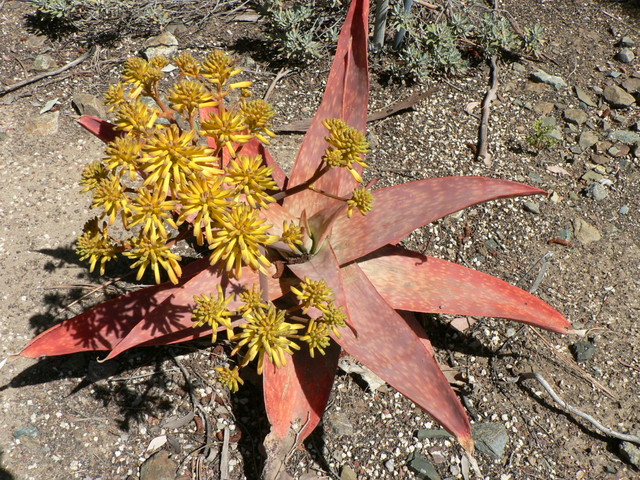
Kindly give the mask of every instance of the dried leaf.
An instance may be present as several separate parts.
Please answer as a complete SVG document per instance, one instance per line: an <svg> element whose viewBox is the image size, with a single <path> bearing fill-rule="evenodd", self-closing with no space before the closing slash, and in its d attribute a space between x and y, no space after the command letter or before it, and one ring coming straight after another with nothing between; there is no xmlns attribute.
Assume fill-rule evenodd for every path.
<svg viewBox="0 0 640 480"><path fill-rule="evenodd" d="M553 173L567 175L571 175L568 171L561 167L556 165L551 165L546 167L546 171Z"/></svg>
<svg viewBox="0 0 640 480"><path fill-rule="evenodd" d="M47 102L45 104L39 112L39 114L43 114L51 110L55 105L59 103L59 98L55 98L55 99L50 100Z"/></svg>
<svg viewBox="0 0 640 480"><path fill-rule="evenodd" d="M167 443L167 436L165 435L161 435L152 439L149 444L146 450L146 453L149 454L156 451L161 448L161 447Z"/></svg>

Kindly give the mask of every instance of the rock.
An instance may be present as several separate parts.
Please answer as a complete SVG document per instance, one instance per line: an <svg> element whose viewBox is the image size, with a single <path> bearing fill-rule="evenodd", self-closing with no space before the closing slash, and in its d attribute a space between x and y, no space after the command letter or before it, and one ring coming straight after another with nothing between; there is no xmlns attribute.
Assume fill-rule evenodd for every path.
<svg viewBox="0 0 640 480"><path fill-rule="evenodd" d="M572 239L573 235L571 228L563 228L558 230L558 237L563 240L569 241Z"/></svg>
<svg viewBox="0 0 640 480"><path fill-rule="evenodd" d="M580 87L576 86L575 88L575 92L578 99L582 102L588 106L592 107L596 107L597 105L590 95L584 90Z"/></svg>
<svg viewBox="0 0 640 480"><path fill-rule="evenodd" d="M564 111L564 117L567 122L577 125L581 125L585 123L588 119L587 115L584 111L580 109L569 108Z"/></svg>
<svg viewBox="0 0 640 480"><path fill-rule="evenodd" d="M588 361L592 359L595 353L595 345L588 341L582 341L572 344L571 349L575 357L577 362L583 362Z"/></svg>
<svg viewBox="0 0 640 480"><path fill-rule="evenodd" d="M599 182L605 178L604 175L601 174L593 170L589 170L583 175L582 175L581 179L586 181L589 182Z"/></svg>
<svg viewBox="0 0 640 480"><path fill-rule="evenodd" d="M55 59L49 55L43 54L35 57L32 69L37 72L45 72L54 69L57 65Z"/></svg>
<svg viewBox="0 0 640 480"><path fill-rule="evenodd" d="M441 478L433 466L423 454L414 451L409 457L407 463L408 468L415 474L417 478L424 480L441 480Z"/></svg>
<svg viewBox="0 0 640 480"><path fill-rule="evenodd" d="M38 436L39 432L36 427L32 425L27 425L29 426L20 427L13 431L13 438L19 439L22 437L27 437L34 438Z"/></svg>
<svg viewBox="0 0 640 480"><path fill-rule="evenodd" d="M545 116L549 114L554 108L556 106L551 102L541 101L537 103L536 103L533 108L534 112L540 115Z"/></svg>
<svg viewBox="0 0 640 480"><path fill-rule="evenodd" d="M604 155L599 155L592 153L590 156L590 160L594 163L600 165L605 165L609 163L610 162L610 158Z"/></svg>
<svg viewBox="0 0 640 480"><path fill-rule="evenodd" d="M629 37L627 36L623 36L619 43L619 46L623 48L628 48L633 47L635 46L635 42Z"/></svg>
<svg viewBox="0 0 640 480"><path fill-rule="evenodd" d="M471 429L477 450L496 459L500 459L503 455L509 438L508 433L504 425L500 423L481 423L472 425Z"/></svg>
<svg viewBox="0 0 640 480"><path fill-rule="evenodd" d="M627 130L615 130L610 132L607 138L610 140L620 142L624 144L630 145L640 143L640 133Z"/></svg>
<svg viewBox="0 0 640 480"><path fill-rule="evenodd" d="M48 112L32 118L30 122L25 125L25 133L36 135L51 135L58 132L59 120L59 110L54 112Z"/></svg>
<svg viewBox="0 0 640 480"><path fill-rule="evenodd" d="M148 458L140 467L140 480L175 480L176 473L178 465L175 461L171 459L169 453L165 450L161 450Z"/></svg>
<svg viewBox="0 0 640 480"><path fill-rule="evenodd" d="M617 108L624 108L629 106L635 103L635 98L617 85L610 85L605 88L603 94L605 99L612 107Z"/></svg>
<svg viewBox="0 0 640 480"><path fill-rule="evenodd" d="M512 69L517 72L522 73L523 73L526 71L526 67L522 64L518 62L514 62L512 65Z"/></svg>
<svg viewBox="0 0 640 480"><path fill-rule="evenodd" d="M80 93L73 96L72 101L72 105L80 115L92 115L101 118L106 118L106 111L102 100L92 95Z"/></svg>
<svg viewBox="0 0 640 480"><path fill-rule="evenodd" d="M636 93L640 93L640 78L630 78L622 82L622 86L628 93L632 94Z"/></svg>
<svg viewBox="0 0 640 480"><path fill-rule="evenodd" d="M620 208L619 213L622 215L627 215L630 209L630 207L626 205L625 205Z"/></svg>
<svg viewBox="0 0 640 480"><path fill-rule="evenodd" d="M584 220L579 218L578 218L573 221L574 231L574 235L577 240L584 244L587 244L598 241L602 238L601 234L597 228Z"/></svg>
<svg viewBox="0 0 640 480"><path fill-rule="evenodd" d="M145 45L144 56L149 59L162 55L170 57L174 55L178 52L178 41L172 33L166 31L161 34L147 39L144 44Z"/></svg>
<svg viewBox="0 0 640 480"><path fill-rule="evenodd" d="M392 473L394 470L395 466L395 462L393 458L391 458L384 463L384 465L387 470L388 471Z"/></svg>
<svg viewBox="0 0 640 480"><path fill-rule="evenodd" d="M546 87L547 86L543 83L539 82L528 82L525 86L525 91L527 92L541 94L545 91Z"/></svg>
<svg viewBox="0 0 640 480"><path fill-rule="evenodd" d="M181 21L177 20L173 20L166 26L165 30L170 33L175 35L187 32L187 26Z"/></svg>
<svg viewBox="0 0 640 480"><path fill-rule="evenodd" d="M640 468L640 448L631 442L623 441L620 446L620 452L623 457L630 463L639 468Z"/></svg>
<svg viewBox="0 0 640 480"><path fill-rule="evenodd" d="M617 143L610 147L607 151L611 156L616 157L620 157L628 155L630 152L630 147L627 145L619 143Z"/></svg>
<svg viewBox="0 0 640 480"><path fill-rule="evenodd" d="M329 426L339 435L352 436L354 432L352 424L346 414L340 411L335 411L327 415L327 421Z"/></svg>
<svg viewBox="0 0 640 480"><path fill-rule="evenodd" d="M620 61L624 63L629 63L633 61L635 57L635 56L633 52L630 48L622 48L615 56L616 60Z"/></svg>
<svg viewBox="0 0 640 480"><path fill-rule="evenodd" d="M340 480L357 480L357 475L355 471L348 465L345 465L342 469L340 475Z"/></svg>
<svg viewBox="0 0 640 480"><path fill-rule="evenodd" d="M584 151L588 149L597 143L599 139L598 134L593 131L588 131L582 133L579 138L579 145L582 149Z"/></svg>
<svg viewBox="0 0 640 480"><path fill-rule="evenodd" d="M592 198L597 201L600 201L604 199L608 196L608 191L605 186L599 183L594 182L587 187L586 192L588 197Z"/></svg>
<svg viewBox="0 0 640 480"><path fill-rule="evenodd" d="M532 73L531 78L536 81L541 82L553 86L557 90L568 87L566 83L561 77L547 74L547 73L541 70Z"/></svg>
<svg viewBox="0 0 640 480"><path fill-rule="evenodd" d="M443 438L447 438L452 437L450 433L442 429L419 429L416 434L417 439L430 439Z"/></svg>
<svg viewBox="0 0 640 480"><path fill-rule="evenodd" d="M540 214L540 211L539 206L536 202L530 201L526 201L523 203L523 207L525 211L535 214Z"/></svg>
<svg viewBox="0 0 640 480"><path fill-rule="evenodd" d="M0 130L0 142L1 142L5 141L8 137L8 135L6 131Z"/></svg>

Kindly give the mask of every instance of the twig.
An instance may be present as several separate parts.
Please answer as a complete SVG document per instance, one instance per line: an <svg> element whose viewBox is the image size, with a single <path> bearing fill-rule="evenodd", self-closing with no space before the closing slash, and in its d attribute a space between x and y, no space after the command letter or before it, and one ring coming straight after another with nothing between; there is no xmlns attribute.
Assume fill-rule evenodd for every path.
<svg viewBox="0 0 640 480"><path fill-rule="evenodd" d="M229 480L229 439L230 435L228 427L225 427L223 434L223 443L221 451L220 468L220 480Z"/></svg>
<svg viewBox="0 0 640 480"><path fill-rule="evenodd" d="M93 55L96 50L96 47L92 47L81 56L58 69L50 72L46 72L40 75L30 78L9 86L0 91L0 97L8 93L48 77L56 75L65 71L77 65Z"/></svg>
<svg viewBox="0 0 640 480"><path fill-rule="evenodd" d="M268 88L263 97L266 102L273 92L278 81L290 74L292 70L282 67L278 72L273 80L270 84Z"/></svg>
<svg viewBox="0 0 640 480"><path fill-rule="evenodd" d="M591 416L568 404L558 396L546 380L539 374L535 372L532 372L521 375L521 378L535 378L553 399L557 403L563 408L571 413L580 417L588 421L597 429L606 435L617 439L634 443L640 444L640 436L620 433L606 427Z"/></svg>
<svg viewBox="0 0 640 480"><path fill-rule="evenodd" d="M602 13L611 18L621 23L621 24L637 33L639 33L640 31L622 20L603 10L602 9Z"/></svg>
<svg viewBox="0 0 640 480"><path fill-rule="evenodd" d="M476 159L478 161L482 160L487 167L492 165L491 156L488 152L488 140L487 142L488 130L489 114L490 106L496 95L497 85L497 70L496 57L495 55L490 58L490 86L483 100L482 107L482 115L479 130L479 135Z"/></svg>
<svg viewBox="0 0 640 480"><path fill-rule="evenodd" d="M539 272L534 282L529 291L532 295L537 290L541 283L548 269L551 259L553 255L553 252L549 252L543 256L543 263Z"/></svg>
<svg viewBox="0 0 640 480"><path fill-rule="evenodd" d="M622 365L628 368L630 368L639 372L640 372L640 368L635 366L631 364L629 364L619 359L618 358L618 362Z"/></svg>

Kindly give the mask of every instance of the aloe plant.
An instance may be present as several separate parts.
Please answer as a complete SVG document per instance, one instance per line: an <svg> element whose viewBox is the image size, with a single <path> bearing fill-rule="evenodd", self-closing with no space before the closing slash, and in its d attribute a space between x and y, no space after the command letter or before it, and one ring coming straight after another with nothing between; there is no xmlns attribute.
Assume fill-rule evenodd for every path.
<svg viewBox="0 0 640 480"><path fill-rule="evenodd" d="M443 260L404 249L396 244L416 229L469 206L495 199L545 193L540 189L511 181L481 177L432 178L370 191L373 208L353 213L353 203L364 161L358 150L347 168L327 168L327 156L334 140L327 136L327 126L347 125L362 132L366 129L369 84L367 58L368 1L353 0L342 30L323 100L304 139L289 178L283 172L260 141L254 139L240 145L231 138L229 148L221 149L221 139L209 139L210 146L220 150L225 164L236 155L260 154L265 166L269 166L278 189L272 196L275 201L259 211L264 221L273 226L271 233L281 237L286 225L304 225L308 242L305 254L284 254L269 244L263 245L266 260L255 263L245 261L226 269L223 261L204 258L183 267L175 281L144 288L108 301L37 336L20 354L26 356L58 355L91 350L109 350L108 360L133 347L172 344L212 335L211 325L194 326L195 300L217 289L221 297L259 285L267 302L293 302L294 294L302 305L305 285L324 284L347 316L344 326L332 328L329 341L293 353L270 350L261 353L259 370L263 370L264 399L271 430L264 442L268 456L263 478L276 478L291 447L302 443L321 421L343 349L425 410L454 435L469 453L474 450L467 414L437 364L427 333L409 311L507 318L563 334L572 327L563 315L536 297L497 278ZM125 133L104 120L85 116L79 122L104 141L112 141ZM312 306L302 310L309 325L327 314ZM231 331L249 320L237 317L217 329ZM206 119L219 108L203 105L199 117ZM300 342L304 335L288 335Z"/></svg>

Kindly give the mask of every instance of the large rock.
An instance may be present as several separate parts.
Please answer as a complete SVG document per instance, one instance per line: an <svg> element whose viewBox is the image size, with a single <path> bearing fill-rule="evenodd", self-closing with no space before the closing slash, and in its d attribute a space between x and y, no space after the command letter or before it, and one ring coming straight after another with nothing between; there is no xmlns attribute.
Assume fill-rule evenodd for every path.
<svg viewBox="0 0 640 480"><path fill-rule="evenodd" d="M531 78L536 81L541 82L553 86L557 90L568 87L566 83L561 77L557 76L551 75L541 70L532 73Z"/></svg>
<svg viewBox="0 0 640 480"><path fill-rule="evenodd" d="M573 223L574 223L574 232L575 238L583 244L587 244L598 241L602 238L601 234L597 228L584 220L579 218L576 218Z"/></svg>
<svg viewBox="0 0 640 480"><path fill-rule="evenodd" d="M621 88L616 85L610 85L605 88L603 94L605 99L612 107L617 108L625 108L635 103L635 98Z"/></svg>

